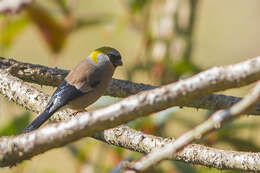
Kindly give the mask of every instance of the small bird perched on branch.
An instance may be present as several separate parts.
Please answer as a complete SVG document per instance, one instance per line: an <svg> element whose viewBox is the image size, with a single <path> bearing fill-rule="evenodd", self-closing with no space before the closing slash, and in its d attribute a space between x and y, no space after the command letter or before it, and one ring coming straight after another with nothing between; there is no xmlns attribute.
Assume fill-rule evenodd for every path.
<svg viewBox="0 0 260 173"><path fill-rule="evenodd" d="M65 106L77 110L82 111L86 107L94 103L97 99L103 95L108 87L117 66L123 65L120 53L116 49L109 47L102 47L93 51L88 57L81 61L78 65L74 67L62 82L57 88L53 94L51 98L44 111L36 118L24 129L23 133L27 133L34 130L38 128L46 121L57 111L61 108Z"/></svg>

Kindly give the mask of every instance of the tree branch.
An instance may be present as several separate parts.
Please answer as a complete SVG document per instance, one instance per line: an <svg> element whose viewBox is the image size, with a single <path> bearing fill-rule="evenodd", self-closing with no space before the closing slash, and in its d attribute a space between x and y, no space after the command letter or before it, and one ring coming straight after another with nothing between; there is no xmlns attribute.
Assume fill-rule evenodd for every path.
<svg viewBox="0 0 260 173"><path fill-rule="evenodd" d="M0 67L1 69L5 69L7 68L11 74L25 81L42 85L54 86L58 86L61 82L66 76L68 74L69 70L65 70L56 68L50 68L45 66L26 63L21 62L11 59L6 59L2 57L0 57ZM149 90L157 87L149 85L134 83L128 81L116 79L112 79L109 88L106 93L108 95L118 97L126 97L130 95L132 95L145 90Z"/></svg>
<svg viewBox="0 0 260 173"><path fill-rule="evenodd" d="M172 143L168 144L167 145L148 154L137 161L129 165L129 168L137 172L142 172L161 161L170 157L182 149L193 141L200 138L210 132L219 129L226 121L234 119L240 115L255 104L260 98L260 80L257 84L247 96L239 102L230 108L225 110L220 110L213 114L210 118L193 129L184 134ZM249 160L246 163L251 164Z"/></svg>
<svg viewBox="0 0 260 173"><path fill-rule="evenodd" d="M203 165L209 167L213 167L219 169L227 169L247 171L260 171L260 154L258 153L233 151L216 149L196 144L192 144L187 146L180 152L176 154L173 154L166 159L181 161L188 163ZM126 148L135 151L145 153L149 153L157 150L169 144L173 144L175 141L174 139L166 138L159 137L142 133L123 125L116 128L110 129L100 133L94 135L95 138L106 142L110 144Z"/></svg>
<svg viewBox="0 0 260 173"><path fill-rule="evenodd" d="M31 0L1 0L0 3L0 13L4 13L8 12L11 13L15 13L19 11L22 7L31 3L33 1Z"/></svg>
<svg viewBox="0 0 260 173"><path fill-rule="evenodd" d="M210 167L214 167L220 169L254 170L260 170L259 166L260 156L258 153L252 153L220 150L212 148L194 144L186 147L183 151L176 155L172 155L169 159L181 161L188 163L198 164ZM92 137L114 145L126 148L131 150L140 152L144 153L148 153L165 145L174 142L174 140L167 138L167 139L150 135L145 134L141 132L136 131L126 126L121 126L116 128L110 129L103 132L97 133ZM34 87L10 75L6 74L4 77L2 74L1 78L2 82L0 82L1 93L9 99L30 110L37 113L42 110L47 103L49 96L40 91ZM0 145L2 149L6 154L1 157L13 157L7 160L14 158L14 155L8 156L8 151L5 147L1 141L2 138L0 138ZM54 116L51 120L58 121L61 119L55 119L60 117L68 119L68 113L62 112L59 116ZM12 152L18 148L22 149L23 145L20 146L21 141L19 139L16 144L10 147ZM30 141L26 140L21 143L25 143L24 146L31 145ZM31 150L37 150L37 146L35 144ZM249 164L243 164L248 162L249 160L254 161ZM0 165L4 166L3 165L2 161L4 160L0 159ZM9 142L11 144L11 138ZM233 159L238 158L240 159Z"/></svg>
<svg viewBox="0 0 260 173"><path fill-rule="evenodd" d="M163 110L172 106L189 103L194 99L199 98L214 92L230 88L243 86L257 80L260 75L260 57L258 57L238 64L225 67L213 68L198 74L190 78L171 84L135 95L122 100L117 103L102 109L82 114L67 122L52 124L30 133L14 137L2 137L0 140L0 160L1 166L6 166L14 164L55 147L60 147L66 144L86 136L91 136L96 133L106 129L111 128L130 121L142 116L146 116L151 113ZM1 84L2 82L4 86L7 81L1 80L8 75L2 70L0 74ZM0 88L0 92L7 92L1 88ZM11 94L12 97L16 98L16 97Z"/></svg>
<svg viewBox="0 0 260 173"><path fill-rule="evenodd" d="M42 85L54 86L58 86L68 73L70 71L56 68L50 68L45 66L26 63L21 62L11 59L0 58L0 69L8 69L11 74L25 81ZM214 94L204 97L205 98L200 97L198 99L186 104L178 105L176 106L182 106L200 108L204 109L213 110L225 109L233 105L242 99L238 97L227 96L223 95ZM145 84L141 84L123 80L116 79L112 79L112 80L106 94L111 96L118 97L126 97L130 95L136 94L142 91L149 90L157 87ZM260 104L253 109L245 113L252 115L260 115Z"/></svg>

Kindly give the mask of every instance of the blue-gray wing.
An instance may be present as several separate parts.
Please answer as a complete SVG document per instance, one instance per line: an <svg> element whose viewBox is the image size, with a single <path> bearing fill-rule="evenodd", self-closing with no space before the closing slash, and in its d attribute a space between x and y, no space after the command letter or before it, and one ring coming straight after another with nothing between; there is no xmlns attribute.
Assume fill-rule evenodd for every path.
<svg viewBox="0 0 260 173"><path fill-rule="evenodd" d="M83 95L84 93L72 85L71 85L64 80L63 81L57 88L53 94L51 98L44 111L37 117L25 128L23 132L26 133L36 129L41 126L44 122L48 120L52 114L53 114L60 108L65 105L72 100Z"/></svg>

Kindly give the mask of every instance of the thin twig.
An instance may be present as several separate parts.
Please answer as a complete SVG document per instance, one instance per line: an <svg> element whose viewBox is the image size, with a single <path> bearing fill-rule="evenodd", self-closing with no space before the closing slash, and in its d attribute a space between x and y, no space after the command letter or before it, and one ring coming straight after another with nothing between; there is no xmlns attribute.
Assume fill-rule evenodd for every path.
<svg viewBox="0 0 260 173"><path fill-rule="evenodd" d="M241 152L229 150L222 150L204 146L196 144L192 144L187 146L179 153L170 155L167 159L181 161L187 163L197 164L202 165L209 167L213 167L221 170L228 169L246 171L260 171L260 153L245 152ZM118 146L139 152L145 153L149 153L167 145L174 143L175 139L165 138L159 137L142 133L123 125L116 128L105 130L104 132L95 134L94 137L110 144Z"/></svg>
<svg viewBox="0 0 260 173"><path fill-rule="evenodd" d="M146 170L159 162L170 157L174 154L182 149L193 141L200 138L211 131L219 129L226 121L233 119L237 117L250 108L260 99L260 81L257 84L247 96L229 109L223 110L218 111L211 116L208 120L202 123L193 129L189 131L177 139L172 143L168 144L164 147L156 150L148 154L137 161L130 164L130 168L137 172L141 172Z"/></svg>
<svg viewBox="0 0 260 173"><path fill-rule="evenodd" d="M74 141L86 136L91 136L96 133L106 129L111 128L130 121L142 116L146 116L154 112L160 111L179 104L188 104L193 100L207 95L214 92L230 88L243 86L257 80L260 75L260 57L259 57L234 65L223 67L213 68L198 74L190 78L171 84L135 95L122 100L117 103L102 109L81 114L76 118L66 122L52 124L30 133L13 137L4 137L0 138L0 162L1 166L5 166L12 165L26 159L28 159L38 154L46 151L52 148L64 146L66 144ZM1 79L8 75L5 71L1 71L0 78ZM4 86L7 81L0 80L0 81ZM0 92L7 92L1 88L0 88ZM12 92L10 97L14 97Z"/></svg>
<svg viewBox="0 0 260 173"><path fill-rule="evenodd" d="M260 154L256 153L221 150L194 144L188 146L180 153L176 155L172 155L171 159L181 161L188 163L198 164L210 167L214 167L220 169L252 170L250 171L260 170ZM100 140L110 144L126 148L131 150L140 152L144 153L148 153L154 150L164 146L169 143L173 143L175 141L173 139L154 136L143 133L122 125L116 128L105 130L104 132L96 133L93 137ZM45 94L39 90L16 78L9 75L3 77L3 74L1 79L7 82L1 82L2 91L7 91L3 94L11 100L26 108L30 111L36 112L37 113L41 111L48 102L49 96ZM58 121L62 119L69 119L69 113L63 112L58 116L55 116L51 119L54 121ZM30 94L26 94L27 91ZM228 162L225 160L229 160ZM240 159L233 159L238 158Z"/></svg>

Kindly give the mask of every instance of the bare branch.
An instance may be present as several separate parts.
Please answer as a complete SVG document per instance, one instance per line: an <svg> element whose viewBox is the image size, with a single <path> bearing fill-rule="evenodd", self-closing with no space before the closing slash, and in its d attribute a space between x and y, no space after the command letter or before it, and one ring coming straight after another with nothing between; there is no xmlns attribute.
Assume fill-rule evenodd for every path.
<svg viewBox="0 0 260 173"><path fill-rule="evenodd" d="M27 82L34 83L36 83L40 85L57 86L58 86L65 77L68 74L69 70L64 70L56 68L50 68L45 66L26 63L20 62L13 59L8 59L1 57L0 58L0 65L1 69L8 69L9 72L13 75Z"/></svg>
<svg viewBox="0 0 260 173"><path fill-rule="evenodd" d="M130 165L130 169L132 169L138 172L142 172L146 170L150 167L165 159L168 159L171 155L176 153L182 149L193 141L200 138L211 131L219 129L226 121L233 119L237 117L254 105L260 98L260 80L257 84L247 96L229 109L223 110L218 111L211 116L208 120L202 123L193 129L189 131L180 137L172 143L167 145L148 154ZM251 164L251 160L247 160L247 163ZM260 166L260 163L257 165Z"/></svg>
<svg viewBox="0 0 260 173"><path fill-rule="evenodd" d="M17 104L20 105L30 111L32 111L36 113L42 112L45 107L46 106L49 99L49 95L46 94L41 91L38 90L34 87L28 84L17 78L12 76L5 71L4 70L0 70L0 93ZM58 112L53 116L57 119L66 120L70 119L69 118L67 114L74 112L71 110L66 110L64 111Z"/></svg>
<svg viewBox="0 0 260 173"><path fill-rule="evenodd" d="M195 144L191 144L186 147L179 153L170 155L167 159L175 160L184 162L189 163L203 165L209 167L213 167L219 169L232 169L246 171L260 171L260 153L245 152L241 152L226 150L222 150ZM158 149L168 144L174 143L174 139L158 137L157 136L149 135L134 130L126 126L121 126L111 129L105 130L104 132L100 133L94 135L95 138L100 139L108 143L130 149L139 152L145 153L149 153Z"/></svg>
<svg viewBox="0 0 260 173"><path fill-rule="evenodd" d="M0 57L0 69L4 69L8 68L9 72L13 75L28 82L39 84L39 85L58 86L65 77L68 74L69 70L64 70L56 68L50 68L45 66L39 65L35 65L33 64L20 62L12 59L7 59ZM120 97L124 97L135 94L141 91L157 88L154 86L149 85L134 83L128 81L116 79L112 79L110 86L106 94L111 96Z"/></svg>
<svg viewBox="0 0 260 173"><path fill-rule="evenodd" d="M136 95L128 97L117 103L102 109L92 112L81 114L76 118L66 122L58 123L47 126L28 134L12 137L3 137L0 141L0 160L1 166L5 166L14 164L55 147L61 147L68 143L86 136L91 136L97 132L114 127L140 117L180 104L185 104L189 103L194 99L202 97L209 94L209 93L235 87L239 87L250 83L256 81L260 74L260 57L258 57L238 64L225 67L213 68L198 74L190 78L158 88L149 91L145 91ZM3 70L0 74L0 79L4 78L7 75Z"/></svg>
<svg viewBox="0 0 260 173"><path fill-rule="evenodd" d="M31 0L0 0L0 13L4 13L8 12L11 13L15 13L19 11L22 7L31 3L33 1Z"/></svg>
<svg viewBox="0 0 260 173"><path fill-rule="evenodd" d="M172 159L189 163L204 165L210 167L214 167L220 169L256 170L260 170L259 166L260 156L258 153L253 153L230 151L220 150L202 146L200 145L189 145L180 153L169 158ZM140 152L144 153L148 153L154 150L166 145L166 144L174 142L174 140L169 138L165 139L163 138L145 134L141 132L138 132L126 126L122 126L115 128L103 131L94 135L95 138L114 145L126 148L131 150ZM34 87L16 78L6 74L6 76L1 76L2 81L6 81L0 83L1 89L2 94L6 95L10 100L14 101L20 105L34 112L38 112L42 110L47 103L49 96L40 91ZM24 146L31 145L30 141L28 140L23 141L24 145L20 145L21 141L19 139L14 146L11 146L11 150L16 150L16 148L21 148ZM67 119L69 114L64 112L58 116L54 116L52 119L55 121L59 121L61 117ZM8 156L8 150L2 144L2 151L6 151L4 157L13 157L9 159L15 158L15 155ZM37 151L37 147L35 144L31 150ZM2 161L0 158L0 165L3 165ZM251 160L250 164L244 164L249 162L247 161ZM241 158L239 159L233 159L235 158ZM1 138L0 143L1 145Z"/></svg>
<svg viewBox="0 0 260 173"><path fill-rule="evenodd" d="M35 65L33 64L20 62L12 59L6 59L0 57L0 68L9 70L11 74L25 81L35 83L42 85L57 86L65 77L69 71L56 68L50 68L45 66L39 65ZM225 109L233 105L242 99L242 98L229 96L213 94L205 97L204 98L200 97L198 99L186 104L178 105L177 106L193 107L211 110ZM110 84L110 86L106 93L108 95L118 97L124 97L135 94L139 93L139 92L156 88L157 87L151 85L141 84L123 80L113 79ZM254 109L248 111L247 114L256 115L260 115L260 104Z"/></svg>

